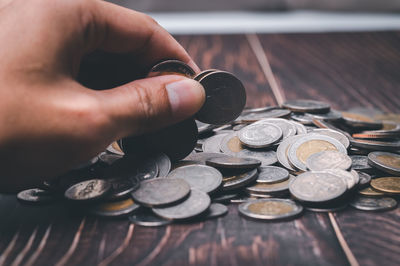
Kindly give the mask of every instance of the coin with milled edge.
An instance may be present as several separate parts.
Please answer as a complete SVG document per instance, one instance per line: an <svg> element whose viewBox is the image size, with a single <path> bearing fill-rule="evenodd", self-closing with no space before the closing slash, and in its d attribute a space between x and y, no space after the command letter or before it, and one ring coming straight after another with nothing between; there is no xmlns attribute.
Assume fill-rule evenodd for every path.
<svg viewBox="0 0 400 266"><path fill-rule="evenodd" d="M73 185L66 190L64 194L67 199L78 201L85 201L99 199L106 196L111 190L111 186L109 182L105 180L99 179L90 179Z"/></svg>
<svg viewBox="0 0 400 266"><path fill-rule="evenodd" d="M180 179L185 180L189 184L192 189L194 188L202 191L207 193L211 193L215 191L215 190L219 188L222 182L222 174L216 169L212 167L203 165L190 165L186 166L183 166L171 171L167 178Z"/></svg>
<svg viewBox="0 0 400 266"><path fill-rule="evenodd" d="M340 132L332 129L328 129L318 128L319 129L314 129L310 132L328 136L333 138L341 142L346 149L350 146L350 142L348 137Z"/></svg>
<svg viewBox="0 0 400 266"><path fill-rule="evenodd" d="M281 142L278 147L277 150L277 158L280 164L290 171L293 172L297 171L290 165L288 158L288 152L289 148L294 142L303 137L302 135L297 135L295 136L289 137Z"/></svg>
<svg viewBox="0 0 400 266"><path fill-rule="evenodd" d="M365 187L369 185L371 180L371 175L368 174L364 172L358 171L357 172L359 176L359 187Z"/></svg>
<svg viewBox="0 0 400 266"><path fill-rule="evenodd" d="M288 121L291 123L296 127L296 134L298 135L302 134L306 134L307 132L307 128L302 124L298 122L294 121Z"/></svg>
<svg viewBox="0 0 400 266"><path fill-rule="evenodd" d="M332 150L323 151L312 154L307 158L306 163L307 168L312 171L318 171L328 169L338 169L347 170L352 166L352 161L350 157L340 152Z"/></svg>
<svg viewBox="0 0 400 266"><path fill-rule="evenodd" d="M368 158L367 156L357 155L351 155L350 157L352 160L352 169L360 171L364 171L371 170L372 168L368 163Z"/></svg>
<svg viewBox="0 0 400 266"><path fill-rule="evenodd" d="M212 124L223 124L228 123L236 119L242 111L246 103L246 92L244 87L240 80L230 73L222 71L216 71L208 74L201 78L200 83L204 87L206 95L206 101L196 115L196 119L202 122Z"/></svg>
<svg viewBox="0 0 400 266"><path fill-rule="evenodd" d="M281 105L283 107L295 112L300 112L319 113L325 113L329 111L330 109L330 105L326 103L312 100L305 100L302 99L298 100L293 100L287 101Z"/></svg>
<svg viewBox="0 0 400 266"><path fill-rule="evenodd" d="M173 60L165 60L153 66L149 72L147 76L148 77L153 77L163 75L179 74L187 77L192 78L196 75L193 69L185 63L181 61L171 59Z"/></svg>
<svg viewBox="0 0 400 266"><path fill-rule="evenodd" d="M378 169L390 174L396 175L400 175L400 155L398 154L386 152L372 152L368 154L368 164Z"/></svg>
<svg viewBox="0 0 400 266"><path fill-rule="evenodd" d="M224 191L228 191L235 190L239 188L243 187L253 182L257 179L258 173L257 174L257 169L252 169L254 170L249 171L239 174L235 174L228 176L224 176L223 181L223 185L222 190Z"/></svg>
<svg viewBox="0 0 400 266"><path fill-rule="evenodd" d="M280 167L272 166L267 166L263 167L259 167L259 171L257 181L257 183L264 183L271 184L281 182L287 180L289 177L289 172L285 169Z"/></svg>
<svg viewBox="0 0 400 266"><path fill-rule="evenodd" d="M326 169L322 171L325 172L326 172L339 177L342 178L347 185L347 189L349 190L355 187L355 185L359 183L359 177L355 171L351 172L340 169Z"/></svg>
<svg viewBox="0 0 400 266"><path fill-rule="evenodd" d="M246 192L250 193L259 194L266 194L270 195L281 194L287 192L288 192L289 186L290 181L292 178L281 182L269 184L267 183L258 183L252 186L246 187Z"/></svg>
<svg viewBox="0 0 400 266"><path fill-rule="evenodd" d="M286 139L288 137L296 135L297 130L295 125L294 125L287 120L286 119L278 118L267 118L254 123L255 126L255 124L259 124L268 123L273 124L281 128L282 132L282 139Z"/></svg>
<svg viewBox="0 0 400 266"><path fill-rule="evenodd" d="M246 127L242 129L238 132L238 136L241 143L249 147L254 148L259 148L268 147L277 142L282 138L282 132L281 128L273 124L269 123L263 123L261 124L253 124Z"/></svg>
<svg viewBox="0 0 400 266"><path fill-rule="evenodd" d="M382 211L394 209L397 205L397 201L395 199L387 197L380 198L376 198L357 196L354 200L350 202L350 206L354 207L356 209L367 211Z"/></svg>
<svg viewBox="0 0 400 266"><path fill-rule="evenodd" d="M296 178L292 179L289 185L289 189L291 194L296 198L302 201L313 202L325 202L333 200L341 196L345 193L347 189L347 185L344 180L340 177L332 174L325 171L319 171L317 172L306 172L297 176Z"/></svg>
<svg viewBox="0 0 400 266"><path fill-rule="evenodd" d="M119 201L113 201L109 202L101 203L91 208L90 211L91 213L99 216L110 217L118 217L127 215L131 213L140 208L140 206L134 203L132 199L128 198L130 199L126 199Z"/></svg>
<svg viewBox="0 0 400 266"><path fill-rule="evenodd" d="M388 193L393 194L400 194L400 177L382 177L374 179L370 182L371 186L371 187L380 192Z"/></svg>
<svg viewBox="0 0 400 266"><path fill-rule="evenodd" d="M261 161L253 158L237 157L229 156L225 156L227 157L212 158L206 161L206 165L212 166L218 168L238 169L255 168L261 165Z"/></svg>
<svg viewBox="0 0 400 266"><path fill-rule="evenodd" d="M149 207L158 206L163 206L175 203L186 198L190 192L190 185L184 180L180 179L164 178L159 179L154 179L142 181L139 188L131 194L135 202L141 205Z"/></svg>
<svg viewBox="0 0 400 266"><path fill-rule="evenodd" d="M236 156L241 157L255 158L256 159L261 161L261 166L266 166L274 164L277 162L277 157L276 152L272 150L252 149L244 149L239 152L238 152Z"/></svg>
<svg viewBox="0 0 400 266"><path fill-rule="evenodd" d="M163 153L158 153L154 158L158 167L158 177L166 177L170 171L171 169L171 161L167 155Z"/></svg>
<svg viewBox="0 0 400 266"><path fill-rule="evenodd" d="M247 217L255 219L268 220L284 219L296 216L300 214L303 210L302 206L291 200L287 199L281 199L271 198L269 199L261 199L243 203L239 205L238 209L241 214Z"/></svg>
<svg viewBox="0 0 400 266"><path fill-rule="evenodd" d="M153 212L157 215L166 219L175 220L183 220L198 216L206 211L209 207L211 203L211 200L207 193L201 191L196 189L192 189L188 198L185 200L175 205L169 207L159 208L152 208Z"/></svg>
<svg viewBox="0 0 400 266"><path fill-rule="evenodd" d="M33 188L31 189L23 190L17 194L17 199L20 201L24 203L28 203L37 204L46 203L54 201L54 198L50 192L37 188Z"/></svg>
<svg viewBox="0 0 400 266"><path fill-rule="evenodd" d="M204 152L209 152L216 153L220 153L221 151L220 149L221 143L224 137L228 135L228 133L223 133L225 134L218 134L211 137L205 140L202 146L203 153Z"/></svg>
<svg viewBox="0 0 400 266"><path fill-rule="evenodd" d="M340 142L333 138L324 135L312 134L308 134L303 136L299 139L294 142L290 147L288 151L288 158L291 165L300 170L305 171L307 170L306 161L309 156L313 154L321 151L332 150L336 150L345 154L347 154L347 150Z"/></svg>
<svg viewBox="0 0 400 266"><path fill-rule="evenodd" d="M134 224L142 226L151 227L155 227L167 225L172 223L172 220L168 220L155 215L150 209L141 208L136 212L130 216L129 217L129 221Z"/></svg>

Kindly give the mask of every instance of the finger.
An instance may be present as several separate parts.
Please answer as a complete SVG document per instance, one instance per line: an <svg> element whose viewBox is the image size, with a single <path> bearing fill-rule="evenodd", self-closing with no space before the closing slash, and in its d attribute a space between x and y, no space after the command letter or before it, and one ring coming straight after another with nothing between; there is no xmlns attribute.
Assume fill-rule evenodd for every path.
<svg viewBox="0 0 400 266"><path fill-rule="evenodd" d="M93 42L89 40L90 43L95 43L96 47L91 47L95 49L99 48L109 52L124 53L131 53L140 57L142 61L152 65L164 59L177 59L189 64L196 72L200 72L197 66L185 50L169 33L150 17L142 13L128 9L103 1L96 1L92 18L95 26L94 34L85 35L98 41Z"/></svg>
<svg viewBox="0 0 400 266"><path fill-rule="evenodd" d="M196 81L181 76L173 75L162 76L137 80L128 84L109 90L96 92L100 100L104 112L110 121L110 126L118 139L130 135L138 135L148 131L152 131L180 121L193 115L200 109L205 100L205 95L204 88Z"/></svg>

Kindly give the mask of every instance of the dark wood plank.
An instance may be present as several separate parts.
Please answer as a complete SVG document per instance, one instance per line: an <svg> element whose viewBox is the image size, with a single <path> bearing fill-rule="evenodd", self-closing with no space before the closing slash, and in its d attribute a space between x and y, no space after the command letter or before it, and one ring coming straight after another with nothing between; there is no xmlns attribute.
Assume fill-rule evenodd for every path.
<svg viewBox="0 0 400 266"><path fill-rule="evenodd" d="M375 32L373 33L337 33L315 34L283 34L261 35L260 38L273 71L285 94L287 99L302 98L320 99L331 103L335 109L344 109L355 106L377 107L389 112L400 112L400 34L396 32Z"/></svg>
<svg viewBox="0 0 400 266"><path fill-rule="evenodd" d="M247 106L258 107L269 105L276 105L271 89L247 40L245 35L198 35L194 36L177 36L176 38L194 59L201 69L207 69L214 68L234 73L243 83L246 88L247 96Z"/></svg>

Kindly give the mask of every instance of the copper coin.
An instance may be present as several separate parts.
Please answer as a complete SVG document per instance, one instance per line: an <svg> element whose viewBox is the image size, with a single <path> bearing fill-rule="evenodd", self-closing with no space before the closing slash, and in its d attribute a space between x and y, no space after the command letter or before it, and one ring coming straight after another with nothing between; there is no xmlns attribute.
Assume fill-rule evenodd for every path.
<svg viewBox="0 0 400 266"><path fill-rule="evenodd" d="M368 154L368 164L378 169L390 174L396 175L400 175L400 155L398 154L386 152L372 152Z"/></svg>

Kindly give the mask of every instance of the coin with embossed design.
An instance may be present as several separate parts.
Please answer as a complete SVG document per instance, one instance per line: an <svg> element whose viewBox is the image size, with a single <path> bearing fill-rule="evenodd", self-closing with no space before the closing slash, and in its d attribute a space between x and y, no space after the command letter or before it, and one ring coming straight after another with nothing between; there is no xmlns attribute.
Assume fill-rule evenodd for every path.
<svg viewBox="0 0 400 266"><path fill-rule="evenodd" d="M241 143L249 147L254 148L262 148L270 146L275 143L279 141L282 137L282 132L281 128L273 124L269 123L263 123L259 124L253 124L246 127L240 130L238 134L239 139Z"/></svg>
<svg viewBox="0 0 400 266"><path fill-rule="evenodd" d="M335 150L330 150L326 151L323 151L312 154L307 158L306 163L307 168L312 171L318 171L328 169L338 169L347 170L352 166L352 161L350 157L345 154Z"/></svg>
<svg viewBox="0 0 400 266"><path fill-rule="evenodd" d="M66 190L64 194L67 199L78 201L85 201L99 199L106 196L111 190L111 186L109 182L105 180L99 179L91 179L73 185Z"/></svg>
<svg viewBox="0 0 400 266"><path fill-rule="evenodd" d="M241 214L247 217L255 219L268 220L285 219L291 217L297 216L302 212L303 208L302 206L293 201L288 199L283 199L272 198L268 199L261 199L243 203L239 205L238 209Z"/></svg>
<svg viewBox="0 0 400 266"><path fill-rule="evenodd" d="M92 207L90 210L91 213L99 216L110 217L119 217L127 215L131 213L140 208L140 206L134 203L132 199L128 198L129 199L125 199L118 201L104 202Z"/></svg>
<svg viewBox="0 0 400 266"><path fill-rule="evenodd" d="M400 155L398 154L386 152L380 152L376 151L378 152L372 152L368 154L368 164L378 169L390 174L396 175L400 175Z"/></svg>
<svg viewBox="0 0 400 266"><path fill-rule="evenodd" d="M393 194L400 194L400 177L382 177L374 179L371 182L371 187L381 192Z"/></svg>
<svg viewBox="0 0 400 266"><path fill-rule="evenodd" d="M259 171L257 181L257 183L264 183L271 184L281 182L287 180L289 177L289 172L285 169L280 167L274 166L266 166L262 167L259 167Z"/></svg>

